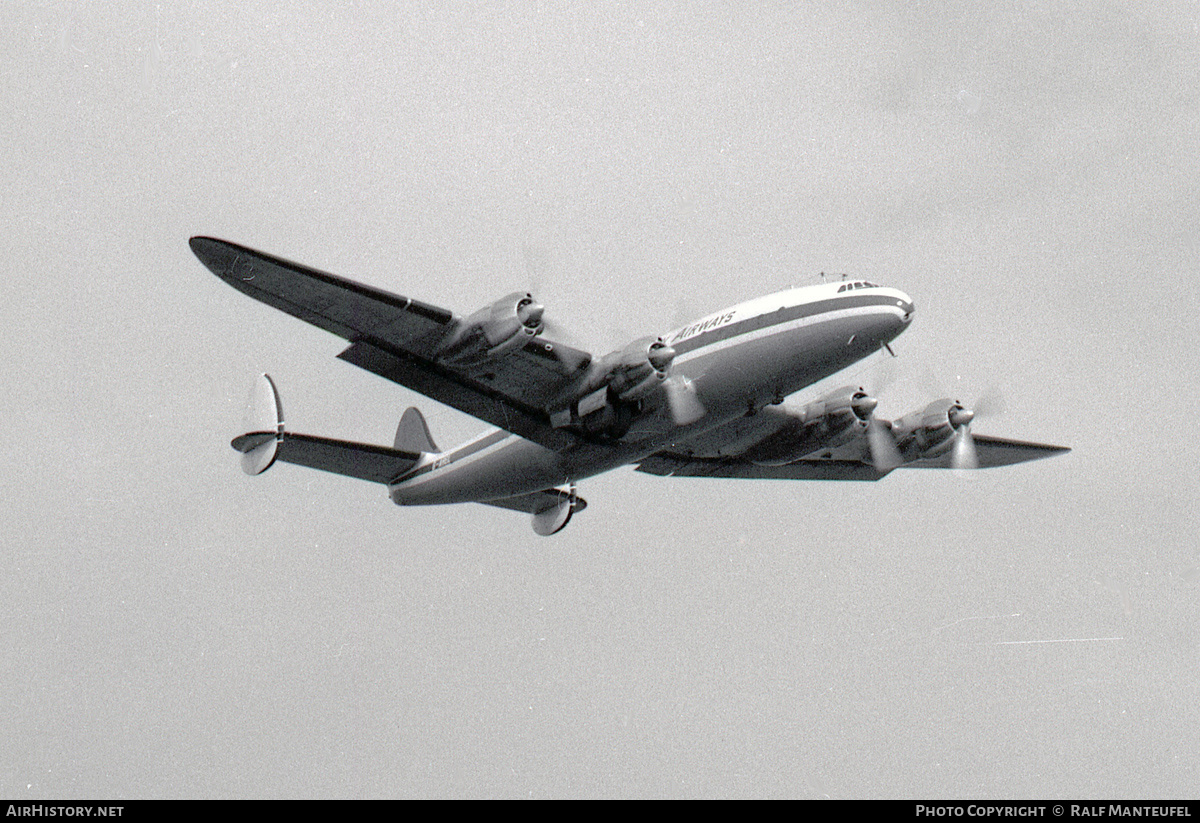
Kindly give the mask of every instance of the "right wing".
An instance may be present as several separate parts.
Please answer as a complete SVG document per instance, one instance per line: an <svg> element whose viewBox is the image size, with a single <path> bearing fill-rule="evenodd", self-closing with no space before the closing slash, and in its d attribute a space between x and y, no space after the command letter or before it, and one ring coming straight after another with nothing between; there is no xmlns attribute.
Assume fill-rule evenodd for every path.
<svg viewBox="0 0 1200 823"><path fill-rule="evenodd" d="M355 282L216 238L194 237L188 243L201 262L225 282L253 298L350 341L350 346L337 356L342 359L525 438L556 450L579 442L578 434L552 426L547 408L581 379L592 359L589 354L536 336L504 353L465 366L443 356L446 344L464 331L465 319L450 311Z"/></svg>
<svg viewBox="0 0 1200 823"><path fill-rule="evenodd" d="M986 468L1010 465L1018 463L1041 459L1069 452L1071 448L981 435L972 435L978 459L978 468ZM933 460L920 460L904 464L904 468L951 468L951 458L948 454Z"/></svg>

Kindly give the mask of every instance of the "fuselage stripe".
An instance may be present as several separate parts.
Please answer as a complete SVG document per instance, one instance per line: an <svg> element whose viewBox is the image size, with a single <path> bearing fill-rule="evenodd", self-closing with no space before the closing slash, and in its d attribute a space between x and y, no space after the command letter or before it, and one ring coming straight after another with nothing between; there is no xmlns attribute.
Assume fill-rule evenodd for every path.
<svg viewBox="0 0 1200 823"><path fill-rule="evenodd" d="M708 330L672 345L679 356L694 350L765 328L836 311L877 306L898 308L899 299L894 296L880 294L847 296L782 307L776 311L763 313L713 329Z"/></svg>
<svg viewBox="0 0 1200 823"><path fill-rule="evenodd" d="M496 429L448 453L436 455L434 459L416 467L408 473L397 478L393 481L393 485L404 483L415 479L420 476L460 461L485 450L511 437L517 436L501 429Z"/></svg>

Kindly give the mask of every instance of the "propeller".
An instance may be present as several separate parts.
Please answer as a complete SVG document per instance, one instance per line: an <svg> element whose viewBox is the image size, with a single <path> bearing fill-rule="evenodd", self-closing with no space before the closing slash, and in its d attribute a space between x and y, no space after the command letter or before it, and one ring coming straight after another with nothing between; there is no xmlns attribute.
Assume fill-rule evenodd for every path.
<svg viewBox="0 0 1200 823"><path fill-rule="evenodd" d="M543 305L535 300L528 294L518 303L517 310L517 316L522 325L529 329L536 329L540 326L544 328L543 316L545 310Z"/></svg>
<svg viewBox="0 0 1200 823"><path fill-rule="evenodd" d="M587 344L582 341L573 331L551 318L547 317L543 317L542 322L544 332L551 340L564 343L573 347L583 349L587 349Z"/></svg>
<svg viewBox="0 0 1200 823"><path fill-rule="evenodd" d="M997 390L991 390L978 398L972 408L967 408L958 403L949 412L949 421L955 430L955 439L951 454L951 467L956 470L973 470L979 467L978 457L973 437L970 430L970 425L975 418L993 417L1003 412L1005 405L1002 395Z"/></svg>
<svg viewBox="0 0 1200 823"><path fill-rule="evenodd" d="M956 470L972 470L978 468L978 458L973 439L969 427L976 413L957 404L949 413L949 420L955 431L955 441L952 447L951 458L951 467Z"/></svg>
<svg viewBox="0 0 1200 823"><path fill-rule="evenodd" d="M887 473L903 464L904 460L900 451L889 423L873 416L878 404L877 397L895 382L896 377L895 354L881 346L872 371L868 387L869 395L855 401L852 406L856 414L862 419L867 420L867 428L866 433L871 463L880 472Z"/></svg>
<svg viewBox="0 0 1200 823"><path fill-rule="evenodd" d="M544 252L536 249L532 244L526 242L521 245L526 279L532 296L543 292L543 275L549 267ZM588 345L573 331L552 318L544 315L544 307L538 304L538 319L541 323L543 332L549 339L584 351L588 351Z"/></svg>
<svg viewBox="0 0 1200 823"><path fill-rule="evenodd" d="M872 465L881 472L887 473L901 465L904 461L889 424L876 418L872 417L867 426L867 436Z"/></svg>
<svg viewBox="0 0 1200 823"><path fill-rule="evenodd" d="M685 426L695 422L705 415L707 411L698 396L694 383L683 375L673 374L666 378L663 384L667 402L672 421L676 426Z"/></svg>
<svg viewBox="0 0 1200 823"><path fill-rule="evenodd" d="M897 446L889 424L875 417L874 412L878 405L878 398L860 392L851 402L851 408L858 418L867 422L866 434L872 464L879 470L886 473L902 464L903 459Z"/></svg>
<svg viewBox="0 0 1200 823"><path fill-rule="evenodd" d="M992 388L978 397L972 406L966 407L956 401L949 413L949 421L955 432L950 457L951 468L960 473L978 468L979 464L977 452L970 427L973 420L997 416L1005 410L1005 402L1003 396L997 389ZM938 389L939 394L946 395ZM932 384L936 387L936 381Z"/></svg>

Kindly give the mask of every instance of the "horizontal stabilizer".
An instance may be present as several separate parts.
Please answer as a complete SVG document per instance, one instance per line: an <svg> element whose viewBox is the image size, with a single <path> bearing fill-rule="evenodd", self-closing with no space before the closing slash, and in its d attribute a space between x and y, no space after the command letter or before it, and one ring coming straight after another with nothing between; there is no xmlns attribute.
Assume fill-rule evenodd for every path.
<svg viewBox="0 0 1200 823"><path fill-rule="evenodd" d="M278 390L269 375L262 374L255 380L245 414L246 433L234 439L230 445L241 453L243 470L248 474L257 475L265 471L278 460L379 483L387 483L411 469L421 457L418 452L286 432Z"/></svg>
<svg viewBox="0 0 1200 823"><path fill-rule="evenodd" d="M277 443L275 459L295 464L378 483L388 483L411 469L420 458L420 454L373 445L285 432ZM274 440L277 435L266 432L255 432L242 435L234 439L231 446L246 455L269 439Z"/></svg>

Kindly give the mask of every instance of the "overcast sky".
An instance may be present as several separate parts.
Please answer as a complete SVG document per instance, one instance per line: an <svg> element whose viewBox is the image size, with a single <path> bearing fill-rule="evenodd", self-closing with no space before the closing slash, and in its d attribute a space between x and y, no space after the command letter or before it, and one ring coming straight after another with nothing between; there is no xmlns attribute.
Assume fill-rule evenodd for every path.
<svg viewBox="0 0 1200 823"><path fill-rule="evenodd" d="M0 797L21 798L453 796L1193 797L1200 782L1196 399L1200 391L1197 274L1200 209L1200 11L1193 2L1115 3L544 3L158 4L6 3L0 6L0 134L3 381L0 614ZM590 506L554 539L536 538L525 515L481 506L397 509L380 486L285 465L247 479L229 445L255 374L275 376L292 430L388 444L404 407L419 405L442 446L484 431L485 425L335 359L343 341L240 295L206 271L186 246L192 234L213 234L466 314L517 288L535 287L550 315L596 353L743 300L839 272L904 289L918 305L878 411L893 418L948 392L965 401L999 391L1006 408L975 431L1072 446L1066 457L974 474L899 471L876 485L662 479L620 470L581 484ZM831 383L884 383L871 362Z"/></svg>

